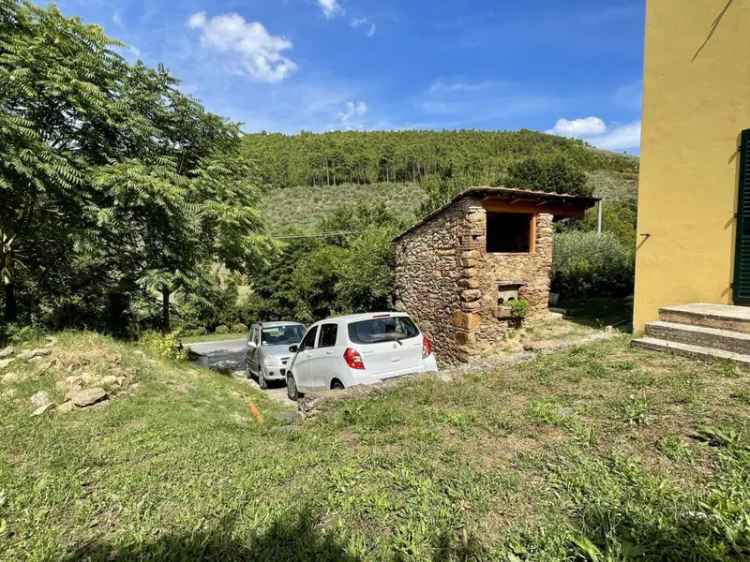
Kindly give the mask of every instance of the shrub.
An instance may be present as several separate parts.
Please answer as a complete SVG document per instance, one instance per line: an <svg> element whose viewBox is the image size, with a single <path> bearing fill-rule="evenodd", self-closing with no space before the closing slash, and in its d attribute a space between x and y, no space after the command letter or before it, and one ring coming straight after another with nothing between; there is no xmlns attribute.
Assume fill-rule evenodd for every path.
<svg viewBox="0 0 750 562"><path fill-rule="evenodd" d="M217 334L226 334L230 333L230 330L228 326L222 324L216 327L215 332Z"/></svg>
<svg viewBox="0 0 750 562"><path fill-rule="evenodd" d="M624 247L612 233L599 234L592 232L571 231L557 234L555 240L553 290L567 297L604 295L619 296L630 294L633 288L634 272L634 260L633 253Z"/></svg>
<svg viewBox="0 0 750 562"><path fill-rule="evenodd" d="M243 323L237 323L233 325L232 325L231 329L232 333L244 333L248 331L248 326Z"/></svg>
<svg viewBox="0 0 750 562"><path fill-rule="evenodd" d="M527 317L528 312L529 304L528 300L521 298L510 301L511 315L513 318L521 320Z"/></svg>
<svg viewBox="0 0 750 562"><path fill-rule="evenodd" d="M178 333L174 332L164 335L158 332L149 331L143 334L139 341L140 346L155 354L165 358L176 360L183 360L187 358L187 352L183 347Z"/></svg>

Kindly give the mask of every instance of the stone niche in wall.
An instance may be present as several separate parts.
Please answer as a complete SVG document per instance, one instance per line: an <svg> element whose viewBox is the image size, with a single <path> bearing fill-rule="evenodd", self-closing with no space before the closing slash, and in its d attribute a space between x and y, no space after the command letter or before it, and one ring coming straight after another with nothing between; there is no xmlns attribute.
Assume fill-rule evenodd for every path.
<svg viewBox="0 0 750 562"><path fill-rule="evenodd" d="M522 281L504 280L496 281L497 293L495 301L495 316L501 319L510 318L510 306L512 302L522 297L522 291L526 284Z"/></svg>

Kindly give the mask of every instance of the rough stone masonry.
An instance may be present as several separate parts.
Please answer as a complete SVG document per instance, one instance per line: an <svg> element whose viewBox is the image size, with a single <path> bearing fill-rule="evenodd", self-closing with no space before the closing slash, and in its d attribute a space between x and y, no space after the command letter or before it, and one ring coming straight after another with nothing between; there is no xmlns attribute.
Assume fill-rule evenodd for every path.
<svg viewBox="0 0 750 562"><path fill-rule="evenodd" d="M556 216L565 217L579 216L596 203L596 199L569 195L502 188L469 188L444 207L430 215L395 239L395 294L397 307L410 313L433 343L436 355L445 363L465 362L478 355L491 351L511 327L509 301L523 297L530 303L528 316L531 321L543 317L548 309L553 250L553 221ZM491 234L493 241L500 237L499 247L505 246L501 237L529 237L521 242L521 251L498 251L488 246L488 215L493 215L492 227L500 231ZM514 230L508 227L511 223L523 226ZM527 217L527 222L516 220L519 215Z"/></svg>

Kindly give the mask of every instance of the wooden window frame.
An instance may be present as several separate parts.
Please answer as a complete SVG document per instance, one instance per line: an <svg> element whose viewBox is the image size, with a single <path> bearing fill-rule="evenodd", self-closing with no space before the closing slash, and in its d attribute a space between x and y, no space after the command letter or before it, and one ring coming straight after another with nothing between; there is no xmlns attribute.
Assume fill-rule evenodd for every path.
<svg viewBox="0 0 750 562"><path fill-rule="evenodd" d="M503 202L493 201L488 201L483 204L486 214L523 214L531 216L529 231L529 248L528 252L487 252L485 247L485 252L490 255L527 255L536 256L537 244L537 224L539 213L539 209L529 205L514 205ZM488 236L488 232L485 232L485 236Z"/></svg>

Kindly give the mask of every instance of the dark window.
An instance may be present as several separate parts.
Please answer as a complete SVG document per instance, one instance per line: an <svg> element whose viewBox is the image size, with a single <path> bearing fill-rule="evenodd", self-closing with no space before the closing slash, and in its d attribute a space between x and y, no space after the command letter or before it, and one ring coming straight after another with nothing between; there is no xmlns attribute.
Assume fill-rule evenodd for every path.
<svg viewBox="0 0 750 562"><path fill-rule="evenodd" d="M336 345L337 335L337 330L338 326L335 324L326 324L321 326L321 332L318 345L318 348L334 347Z"/></svg>
<svg viewBox="0 0 750 562"><path fill-rule="evenodd" d="M401 316L399 317L379 318L351 323L348 327L349 338L353 343L362 344L371 344L408 339L413 338L419 335L419 330L410 318Z"/></svg>
<svg viewBox="0 0 750 562"><path fill-rule="evenodd" d="M318 329L316 325L308 331L303 340L300 349L300 351L307 349L311 349L314 348L315 341Z"/></svg>
<svg viewBox="0 0 750 562"><path fill-rule="evenodd" d="M262 344L272 346L287 345L297 344L302 338L304 334L304 327L301 325L278 325L280 326L262 328Z"/></svg>
<svg viewBox="0 0 750 562"><path fill-rule="evenodd" d="M486 247L487 253L529 253L531 248L531 226L534 215L517 213L487 213L487 226Z"/></svg>

